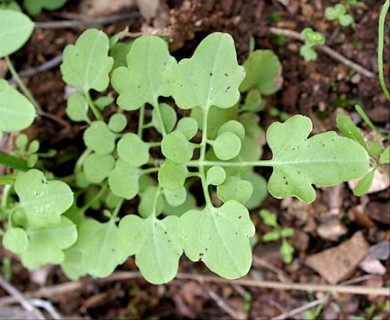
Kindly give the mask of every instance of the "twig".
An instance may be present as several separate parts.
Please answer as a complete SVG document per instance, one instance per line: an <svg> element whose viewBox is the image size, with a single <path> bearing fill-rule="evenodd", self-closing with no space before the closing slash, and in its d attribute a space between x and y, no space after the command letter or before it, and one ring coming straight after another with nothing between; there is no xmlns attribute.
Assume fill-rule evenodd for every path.
<svg viewBox="0 0 390 320"><path fill-rule="evenodd" d="M60 54L42 64L37 66L37 67L27 69L19 72L19 76L22 77L32 77L40 73L45 72L56 67L61 64L62 60L62 54ZM16 82L15 78L13 77L7 82L11 85L15 84Z"/></svg>
<svg viewBox="0 0 390 320"><path fill-rule="evenodd" d="M325 45L320 45L315 48L327 54L334 59L344 64L352 69L368 78L374 78L375 74L371 71L348 59L336 51ZM301 41L304 41L303 37L299 33L292 30L285 29L281 28L271 27L269 32L279 35L283 35L288 37L294 39Z"/></svg>
<svg viewBox="0 0 390 320"><path fill-rule="evenodd" d="M289 311L283 313L276 317L274 317L270 320L282 320L293 316L310 309L318 305L325 303L329 298L329 296L327 295L317 300L311 302L299 307Z"/></svg>
<svg viewBox="0 0 390 320"><path fill-rule="evenodd" d="M385 296L390 296L390 292L388 288L382 287L349 286L337 285L306 284L294 283L285 283L266 281L247 279L230 280L221 278L215 276L201 275L197 275L186 273L178 273L175 279L203 281L228 284L233 285L235 284L250 287L267 288L271 289L290 290L305 291L338 293ZM51 298L68 292L72 292L80 289L83 285L83 281L74 281L49 287L45 287L33 292L28 292L23 295L28 298L38 297ZM97 279L95 283L103 283L128 280L142 278L141 272L132 271L130 272L117 272L106 278L102 279ZM11 304L18 300L13 297L0 298L0 307Z"/></svg>
<svg viewBox="0 0 390 320"><path fill-rule="evenodd" d="M21 293L13 286L8 282L0 275L0 286L4 288L12 297L15 301L19 302L24 309L30 313L31 313L38 319L45 319L42 313L36 308L32 305L30 301L29 301L24 297L22 293Z"/></svg>
<svg viewBox="0 0 390 320"><path fill-rule="evenodd" d="M29 302L33 305L40 308L44 309L50 314L52 318L56 320L60 320L63 319L63 318L54 307L50 301L47 301L39 299L29 299Z"/></svg>
<svg viewBox="0 0 390 320"><path fill-rule="evenodd" d="M257 267L263 267L267 269L276 273L278 279L282 282L289 282L288 276L284 273L284 271L265 260L254 255L253 258L253 265Z"/></svg>
<svg viewBox="0 0 390 320"><path fill-rule="evenodd" d="M39 22L35 23L36 28L43 29L53 29L72 28L76 28L94 25L99 24L107 24L120 21L127 20L138 19L142 15L138 12L133 12L131 13L121 14L103 17L99 17L90 19L82 20L65 20L61 21Z"/></svg>

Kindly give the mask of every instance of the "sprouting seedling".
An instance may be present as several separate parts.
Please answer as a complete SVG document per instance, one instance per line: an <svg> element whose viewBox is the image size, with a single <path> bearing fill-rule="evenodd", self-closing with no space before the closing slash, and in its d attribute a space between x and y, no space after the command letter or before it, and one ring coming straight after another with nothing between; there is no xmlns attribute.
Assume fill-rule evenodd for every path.
<svg viewBox="0 0 390 320"><path fill-rule="evenodd" d="M311 136L312 124L309 118L299 115L293 116L283 123L275 122L267 129L266 138L273 155L271 160L261 160L263 131L258 124L256 112L262 107L261 96L274 93L281 85L281 66L276 56L268 51L255 50L243 67L238 64L233 39L229 34L213 33L201 42L192 57L178 62L170 55L166 41L158 37L146 36L133 41L124 64L112 70L115 58L109 57L109 38L101 31L91 29L83 33L75 44L65 49L61 68L65 82L81 91L68 100L67 113L71 119L88 123L83 138L86 148L75 164L75 174L68 179L75 191L74 199L70 188L63 182L50 180L38 169L17 173L14 186L19 200L8 197L6 210L10 217L5 239L6 247L22 255L23 264L32 269L45 263L59 263L72 280L86 274L96 277L106 277L130 256L135 256L135 262L147 280L155 284L169 281L176 275L180 258L183 253L192 261L202 261L208 268L222 277L233 279L245 275L250 269L252 257L251 239L256 232L248 210L258 207L265 195L266 181L253 169L262 166L274 168L267 187L270 194L277 198L296 197L307 202L315 201L316 193L313 185L330 186L359 177L368 170L368 158L365 148L351 139L339 137L334 131ZM93 98L94 90L104 94L110 83L118 94L116 103L122 109L105 119L97 102ZM140 202L134 215L122 210L123 204L137 197ZM104 214L104 223L85 213L91 208ZM53 255L42 253L41 237L50 243ZM176 108L189 111L190 116L178 119ZM190 191L197 186L200 193L198 204ZM138 125L128 125L127 120L137 118ZM26 211L27 204L33 204L31 211ZM241 102L241 94L246 95L245 102ZM312 46L317 41L308 39ZM286 243L283 248L289 251Z"/></svg>
<svg viewBox="0 0 390 320"><path fill-rule="evenodd" d="M317 59L317 54L315 50L315 46L324 44L325 42L325 36L320 32L313 31L313 29L309 28L305 28L301 33L302 36L305 41L305 44L301 47L300 52L300 56L304 57L305 61L313 61Z"/></svg>
<svg viewBox="0 0 390 320"><path fill-rule="evenodd" d="M328 20L332 21L337 19L341 26L347 26L352 25L353 27L355 23L353 17L349 14L347 13L347 9L345 5L341 4L336 4L335 6L331 7L327 7L325 11L325 16Z"/></svg>
<svg viewBox="0 0 390 320"><path fill-rule="evenodd" d="M276 214L267 210L263 209L260 211L260 215L264 223L272 228L272 230L268 232L263 235L263 239L265 242L274 241L281 239L281 245L279 250L283 257L284 262L288 264L292 262L293 258L294 250L293 246L288 243L287 239L293 235L294 231L292 228L282 228L278 223Z"/></svg>

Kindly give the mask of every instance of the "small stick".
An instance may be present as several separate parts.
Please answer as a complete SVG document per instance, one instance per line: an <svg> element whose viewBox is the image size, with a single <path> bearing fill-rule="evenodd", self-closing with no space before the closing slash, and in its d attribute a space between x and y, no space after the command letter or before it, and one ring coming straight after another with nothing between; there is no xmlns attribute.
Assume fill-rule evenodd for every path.
<svg viewBox="0 0 390 320"><path fill-rule="evenodd" d="M45 309L51 316L54 320L59 320L63 319L63 318L54 307L50 301L46 301L41 299L29 299L29 302L33 305L40 308Z"/></svg>
<svg viewBox="0 0 390 320"><path fill-rule="evenodd" d="M35 23L36 28L43 29L55 29L70 28L74 28L85 27L98 24L107 24L120 21L126 20L130 20L140 18L141 16L139 12L133 12L131 13L121 14L103 17L99 17L90 19L82 20L65 20L61 21L39 22Z"/></svg>
<svg viewBox="0 0 390 320"><path fill-rule="evenodd" d="M349 286L337 285L306 284L296 283L286 283L266 281L247 279L230 280L221 278L215 276L201 275L197 275L186 273L178 273L175 279L203 281L233 285L235 284L250 287L287 290L339 293L351 294L370 295L390 296L389 288L381 287ZM39 297L51 298L65 293L79 290L83 285L83 281L73 281L49 287L45 287L36 291L24 293L26 298ZM129 272L117 272L106 278L102 279L97 279L95 283L103 283L128 280L142 278L141 272L131 271ZM13 297L0 298L0 307L19 301Z"/></svg>
<svg viewBox="0 0 390 320"><path fill-rule="evenodd" d="M13 286L8 282L0 275L0 286L4 288L12 297L15 301L19 302L24 309L30 313L34 314L34 316L38 319L45 319L42 313L36 308L32 305L30 301L29 301L24 297L22 293L21 293Z"/></svg>
<svg viewBox="0 0 390 320"><path fill-rule="evenodd" d="M317 300L311 302L299 307L289 311L283 313L276 317L274 317L270 320L282 320L293 316L312 308L316 306L324 303L329 299L328 295L325 296Z"/></svg>
<svg viewBox="0 0 390 320"><path fill-rule="evenodd" d="M348 59L336 51L325 45L319 45L314 48L327 54L334 59L344 64L352 69L368 78L374 78L375 74L371 71ZM304 42L304 39L301 34L292 30L285 29L281 28L271 27L269 32L279 35L283 35L288 37L294 39Z"/></svg>

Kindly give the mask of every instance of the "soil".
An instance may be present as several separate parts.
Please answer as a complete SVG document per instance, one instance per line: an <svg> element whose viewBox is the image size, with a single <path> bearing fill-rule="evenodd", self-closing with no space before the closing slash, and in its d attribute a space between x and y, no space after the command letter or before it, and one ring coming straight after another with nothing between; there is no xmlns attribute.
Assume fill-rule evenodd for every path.
<svg viewBox="0 0 390 320"><path fill-rule="evenodd" d="M252 45L257 49L269 49L278 54L283 66L283 88L275 94L267 98L267 108L259 114L262 127L266 128L276 119L268 113L271 106L289 114L305 114L313 120L315 132L337 129L335 119L338 113L349 114L368 136L371 131L354 110L355 103L360 103L376 126L385 132L390 129L390 105L380 87L377 77L367 78L321 52L315 62L305 62L299 54L300 42L272 34L269 27L285 28L299 32L307 26L323 32L327 40L326 44L344 56L377 74L377 24L382 1L371 0L363 1L365 7L350 9L357 27L340 27L324 18L324 8L340 2L321 0L208 0L161 0L157 14L147 22L141 15L135 19L97 26L112 35L128 26L131 33L163 33L169 29L171 53L178 58L189 57L199 42L208 34L215 31L227 32L234 36L239 62L245 61ZM78 289L51 297L54 307L65 317L92 319L114 318L203 319L231 318L268 319L324 296L320 293L264 289L225 284L176 279L166 285L154 286L139 278L128 280L100 282L89 278L82 279ZM278 251L279 243L265 243L260 240L254 251L255 258L249 278L280 282L282 274L284 281L315 284L326 283L325 279L303 263L308 256L338 245L360 230L370 246L390 240L389 189L358 198L354 196L346 183L340 187L318 189L316 203L302 206L296 201L281 201L268 197L261 207L277 213L281 226L294 228L295 233L291 241L296 250L293 262L286 265ZM54 68L22 79L45 111L66 122L65 126L47 117L40 117L27 132L31 138L39 138L44 150L54 149L62 151L48 165L56 174L65 176L73 167L65 164L58 169L58 161L68 154L79 155L83 148L82 140L83 126L72 123L65 115L65 88L59 68ZM74 43L84 28L43 29L37 28L28 44L12 56L17 70L25 70L36 67L59 55L67 44ZM386 303L386 297L361 295L334 294L322 304L321 319L345 319L360 315L370 319L369 308L384 319L390 315L382 308ZM16 256L1 248L0 253L3 273L7 270L6 261L10 261L12 273L10 282L23 293L41 288L69 282L57 266L31 272L24 269ZM37 21L54 21L74 17L88 19L94 11L86 9L81 1L69 0L61 10L43 13L33 18ZM356 267L347 279L361 279L358 284L368 286L389 286L390 260L382 261L386 271L383 275L368 273ZM387 16L385 37L384 71L390 85L390 17ZM180 272L206 275L211 273L200 263L193 264L183 257L180 266ZM256 226L258 238L269 230L258 217L258 209L251 213ZM136 271L135 261L131 258L117 271ZM134 5L104 15L138 11ZM10 136L7 144L4 148L11 148L14 137ZM302 312L286 318L303 319ZM328 213L336 208L336 216ZM266 177L271 172L261 171ZM0 289L1 296L7 295ZM337 233L341 227L342 235Z"/></svg>

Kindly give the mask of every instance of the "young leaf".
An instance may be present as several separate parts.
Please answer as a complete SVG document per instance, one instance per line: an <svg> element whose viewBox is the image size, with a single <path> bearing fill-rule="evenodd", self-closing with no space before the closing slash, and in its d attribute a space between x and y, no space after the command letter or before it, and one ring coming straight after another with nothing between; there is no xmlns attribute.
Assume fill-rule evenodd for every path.
<svg viewBox="0 0 390 320"><path fill-rule="evenodd" d="M138 207L138 211L140 215L144 218L146 218L150 216L151 215L156 215L156 216L161 213L164 206L164 202L160 191L158 187L154 186L149 186L148 188L141 193L140 194L140 199L141 197L140 203Z"/></svg>
<svg viewBox="0 0 390 320"><path fill-rule="evenodd" d="M191 193L187 192L185 200L182 204L178 206L174 206L170 205L167 200L164 206L163 213L168 216L171 215L180 217L182 215L189 210L193 209L197 207L195 198ZM166 195L166 189L164 189L164 195Z"/></svg>
<svg viewBox="0 0 390 320"><path fill-rule="evenodd" d="M88 106L87 102L85 98L82 94L78 93L76 93L71 95L68 99L67 103L66 112L67 116L73 121L77 122L78 121L88 121Z"/></svg>
<svg viewBox="0 0 390 320"><path fill-rule="evenodd" d="M167 202L170 206L177 207L183 204L185 201L187 197L187 191L185 187L181 187L183 188L173 191L169 191L171 190L164 189L164 196Z"/></svg>
<svg viewBox="0 0 390 320"><path fill-rule="evenodd" d="M235 120L230 120L221 126L218 131L218 136L222 135L222 134L227 132L231 132L238 136L240 138L241 142L244 140L245 136L245 130L243 124Z"/></svg>
<svg viewBox="0 0 390 320"><path fill-rule="evenodd" d="M294 229L292 228L283 228L280 233L282 237L286 238L291 237L294 233Z"/></svg>
<svg viewBox="0 0 390 320"><path fill-rule="evenodd" d="M106 277L112 273L118 264L123 263L127 256L123 255L119 243L119 231L113 219L105 223L101 223L92 219L85 219L78 227L78 240L76 244L77 247L81 252L83 264L87 273L95 277Z"/></svg>
<svg viewBox="0 0 390 320"><path fill-rule="evenodd" d="M105 33L96 29L89 29L82 34L78 39L75 45L68 45L63 52L63 62L61 65L61 70L64 80L68 85L81 88L85 94L91 89L101 92L105 90L109 84L109 76L108 76L113 64L113 58L108 56L109 44L109 39Z"/></svg>
<svg viewBox="0 0 390 320"><path fill-rule="evenodd" d="M340 114L338 114L336 120L338 129L343 133L346 137L356 141L361 145L367 150L367 146L365 141L359 129L353 122L350 117Z"/></svg>
<svg viewBox="0 0 390 320"><path fill-rule="evenodd" d="M188 170L186 166L180 164L176 164L170 160L167 160L163 165L159 171L158 176L158 180L161 186L166 189L170 191L175 191L180 190L183 186L186 179L188 175Z"/></svg>
<svg viewBox="0 0 390 320"><path fill-rule="evenodd" d="M55 10L60 8L64 5L67 0L24 0L23 4L27 11L30 15L36 15L40 13L43 9L50 10Z"/></svg>
<svg viewBox="0 0 390 320"><path fill-rule="evenodd" d="M224 169L222 167L218 166L212 166L207 172L206 178L207 184L212 185L216 185L216 186L220 185L225 181L226 177L226 173Z"/></svg>
<svg viewBox="0 0 390 320"><path fill-rule="evenodd" d="M266 225L276 228L280 227L279 226L277 222L277 218L276 214L265 209L261 209L263 210L260 210L260 215Z"/></svg>
<svg viewBox="0 0 390 320"><path fill-rule="evenodd" d="M266 232L263 236L263 241L268 242L273 241L277 241L280 237L280 233L278 229L276 229L269 232Z"/></svg>
<svg viewBox="0 0 390 320"><path fill-rule="evenodd" d="M271 50L257 50L253 52L245 62L244 65L246 72L246 76L240 87L240 92L246 92L256 88L261 94L268 95L275 93L282 86L283 80L282 75L281 77L282 68L281 64L277 56Z"/></svg>
<svg viewBox="0 0 390 320"><path fill-rule="evenodd" d="M67 218L65 217L61 217L59 223L53 226L36 229L32 229L28 230L29 241L29 245L26 251L21 254L22 262L24 266L30 269L35 269L46 264L60 264L64 259L64 255L63 250L68 248L76 242L77 236L77 232L76 225Z"/></svg>
<svg viewBox="0 0 390 320"><path fill-rule="evenodd" d="M209 142L213 145L214 152L217 157L222 160L228 160L232 159L238 155L241 149L242 144L240 138L235 134L231 132L225 132L218 136L216 140Z"/></svg>
<svg viewBox="0 0 390 320"><path fill-rule="evenodd" d="M284 262L288 264L292 262L293 259L294 247L288 243L288 242L284 237L282 240L281 248L280 246L280 251L283 257Z"/></svg>
<svg viewBox="0 0 390 320"><path fill-rule="evenodd" d="M175 71L175 83L173 87L173 96L178 106L183 109L190 109L196 107L200 107L207 110L212 106L216 106L220 108L228 108L234 105L239 99L239 93L238 88L245 75L244 67L238 65L233 39L230 35L221 33L213 33L205 38L198 46L192 58L190 59L184 59L180 61Z"/></svg>
<svg viewBox="0 0 390 320"><path fill-rule="evenodd" d="M115 158L110 154L104 154L104 155L93 153L88 155L85 159L83 163L83 167L85 175L89 182L98 184L100 183L109 176L113 169L115 164Z"/></svg>
<svg viewBox="0 0 390 320"><path fill-rule="evenodd" d="M249 199L253 191L253 186L249 181L241 180L239 177L234 176L230 177L227 177L225 181L217 187L217 195L223 202L227 202L229 200L235 200L241 203L241 204L245 204Z"/></svg>
<svg viewBox="0 0 390 320"><path fill-rule="evenodd" d="M382 153L380 156L379 163L380 164L390 163L390 146L388 146Z"/></svg>
<svg viewBox="0 0 390 320"><path fill-rule="evenodd" d="M64 251L64 259L61 265L62 270L67 277L71 280L76 280L83 276L85 276L87 273L82 261L82 255L80 251L76 245L73 245L73 246L69 248Z"/></svg>
<svg viewBox="0 0 390 320"><path fill-rule="evenodd" d="M148 144L142 141L136 134L132 133L125 133L119 141L117 147L118 154L119 158L125 161L134 167L138 167L143 165L147 163L149 159L149 148Z"/></svg>
<svg viewBox="0 0 390 320"><path fill-rule="evenodd" d="M196 120L192 118L188 117L187 117L180 119L177 125L176 131L180 132L185 136L187 140L191 140L196 134L198 130L198 125Z"/></svg>
<svg viewBox="0 0 390 320"><path fill-rule="evenodd" d="M355 196L361 196L367 193L372 184L374 178L375 170L376 169L373 169L367 173L358 183L353 190L353 192Z"/></svg>
<svg viewBox="0 0 390 320"><path fill-rule="evenodd" d="M90 126L85 130L83 139L86 146L94 151L99 154L108 154L112 152L115 147L115 143L116 135L110 131L106 123L102 121L95 121L90 124Z"/></svg>
<svg viewBox="0 0 390 320"><path fill-rule="evenodd" d="M159 107L161 114L162 119L164 124L165 132L171 132L175 125L177 120L177 115L175 109L169 105L165 103L161 103L160 102ZM158 112L156 108L154 108L152 112L152 122L157 131L161 134L163 132L158 114Z"/></svg>
<svg viewBox="0 0 390 320"><path fill-rule="evenodd" d="M192 159L194 149L194 145L188 141L186 137L180 132L174 131L165 136L162 141L161 146L161 150L165 157L177 164L182 164L187 162Z"/></svg>
<svg viewBox="0 0 390 320"><path fill-rule="evenodd" d="M110 189L116 196L124 198L128 200L134 198L137 194L139 190L139 182L138 184L139 176L139 170L135 167L120 159L116 162L114 170L111 173L108 180Z"/></svg>
<svg viewBox="0 0 390 320"><path fill-rule="evenodd" d="M27 234L24 229L20 228L8 228L3 237L3 246L7 249L17 254L20 254L27 250L29 245L29 242Z"/></svg>
<svg viewBox="0 0 390 320"><path fill-rule="evenodd" d="M10 55L18 50L27 42L31 35L34 29L34 24L29 17L21 12L10 10L0 10L0 58Z"/></svg>
<svg viewBox="0 0 390 320"><path fill-rule="evenodd" d="M112 84L114 88L119 94L117 102L120 107L126 110L136 110L146 103L156 104L159 96L171 96L171 84L172 80L171 75L176 64L176 60L169 54L167 43L161 38L154 36L145 36L137 39L132 43L130 50L127 56L127 67L120 67L114 70L112 77Z"/></svg>
<svg viewBox="0 0 390 320"><path fill-rule="evenodd" d="M247 111L255 113L256 113L265 109L266 104L266 100L261 96L260 92L256 89L251 89L248 93L246 97L245 102L241 107L241 111Z"/></svg>
<svg viewBox="0 0 390 320"><path fill-rule="evenodd" d="M22 130L30 126L34 120L36 115L34 107L30 101L20 93L9 85L8 82L3 79L0 79L0 131L9 132L17 131ZM1 23L1 15L0 17L0 25ZM0 28L0 34L2 29ZM0 36L0 42L1 40L1 34Z"/></svg>
<svg viewBox="0 0 390 320"><path fill-rule="evenodd" d="M121 113L116 113L112 115L109 120L108 126L111 131L118 133L122 131L126 128L127 123L127 119L125 115Z"/></svg>
<svg viewBox="0 0 390 320"><path fill-rule="evenodd" d="M180 224L181 232L184 242L184 250L187 257L193 261L202 261L207 265L210 270L227 279L235 279L243 276L249 271L252 260L252 252L249 239L255 234L255 228L249 216L248 210L241 204L234 200L230 200L219 208L207 207L202 210L188 210L180 219Z"/></svg>
<svg viewBox="0 0 390 320"><path fill-rule="evenodd" d="M367 172L369 163L367 153L361 145L347 138L340 137L334 132L328 132L315 135L309 139L307 138L312 129L311 119L300 115L289 118L284 124L276 122L271 125L267 132L267 140L273 154L273 159L269 162L273 167L273 172L268 184L269 191L275 198L285 198L291 196L295 196L304 201L309 203L315 200L315 191L311 184L322 186L332 186L345 181L357 178Z"/></svg>
<svg viewBox="0 0 390 320"><path fill-rule="evenodd" d="M15 190L20 200L20 207L24 209L30 226L33 228L38 228L58 224L60 221L60 216L73 204L73 193L67 184L61 181L47 181L43 173L35 169L32 169L26 172L20 173L16 176Z"/></svg>
<svg viewBox="0 0 390 320"><path fill-rule="evenodd" d="M267 184L266 179L259 174L252 171L248 171L248 172L243 178L251 183L253 187L253 191L251 195L247 201L245 202L245 206L250 210L251 210L259 206L263 200L267 197L268 194L267 189Z"/></svg>
<svg viewBox="0 0 390 320"><path fill-rule="evenodd" d="M121 245L128 250L124 251L126 255L130 255L135 254L136 263L142 274L146 280L154 284L160 284L165 283L173 279L177 272L179 259L183 251L183 247L182 240L179 234L179 218L173 216L160 220L151 215L148 219L143 219L134 215L127 215L121 221L119 225Z"/></svg>

